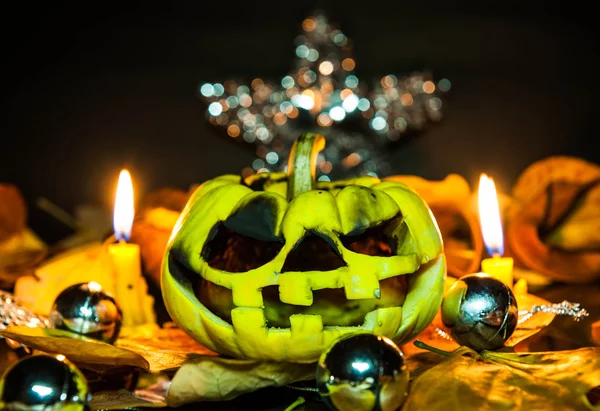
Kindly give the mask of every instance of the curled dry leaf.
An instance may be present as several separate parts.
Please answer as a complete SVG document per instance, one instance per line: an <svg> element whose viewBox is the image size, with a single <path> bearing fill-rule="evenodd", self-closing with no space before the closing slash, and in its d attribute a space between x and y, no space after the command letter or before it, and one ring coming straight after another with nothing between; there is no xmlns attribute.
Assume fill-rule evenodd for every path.
<svg viewBox="0 0 600 411"><path fill-rule="evenodd" d="M597 346L600 346L600 321L597 321L592 324L592 338L594 342Z"/></svg>
<svg viewBox="0 0 600 411"><path fill-rule="evenodd" d="M167 398L167 405L172 406L177 406L188 403L202 401L223 401L230 400L240 395L258 390L267 387L278 387L300 381L313 379L315 375L316 364L302 364L280 363L250 360L237 360L206 356L191 360L185 363L174 376Z"/></svg>
<svg viewBox="0 0 600 411"><path fill-rule="evenodd" d="M25 200L17 187L10 184L0 184L0 243L21 232L26 228L27 212Z"/></svg>
<svg viewBox="0 0 600 411"><path fill-rule="evenodd" d="M27 212L25 200L16 186L8 184L0 184L0 288L9 289L13 287L17 278L31 271L47 254L47 247L32 231L27 228Z"/></svg>
<svg viewBox="0 0 600 411"><path fill-rule="evenodd" d="M433 411L440 410L448 411L455 410L525 410L530 411L556 409L567 411L587 410L593 409L587 396L595 387L600 386L600 348L587 348L571 351L532 353L507 353L483 352L479 354L469 348L463 347L450 354L446 360L424 372L412 382L409 395L402 411L425 410Z"/></svg>
<svg viewBox="0 0 600 411"><path fill-rule="evenodd" d="M170 379L165 374L141 374L138 379L136 387L131 390L126 389L106 390L99 390L93 393L92 399L90 403L90 407L95 410L112 410L135 409L140 407L149 408L167 407L165 402L170 384Z"/></svg>
<svg viewBox="0 0 600 411"><path fill-rule="evenodd" d="M140 212L143 212L148 209L159 208L164 208L168 210L180 212L183 209L189 198L190 192L170 187L164 187L151 192L142 199L139 206Z"/></svg>
<svg viewBox="0 0 600 411"><path fill-rule="evenodd" d="M481 235L479 223L475 211L471 205L472 195L468 182L462 177L456 174L449 174L443 181L431 181L417 176L407 175L399 175L387 177L383 180L400 182L409 186L419 193L429 205L437 222L444 241L444 246L449 275L457 278L478 271L483 249L483 241Z"/></svg>
<svg viewBox="0 0 600 411"><path fill-rule="evenodd" d="M190 193L185 191L172 188L162 188L147 195L141 202L140 210L132 228L131 241L139 245L141 256L144 266L144 270L158 287L160 284L160 273L162 257L172 230L181 211L187 202Z"/></svg>
<svg viewBox="0 0 600 411"><path fill-rule="evenodd" d="M150 372L167 372L180 368L187 360L201 356L214 356L218 355L194 341L181 330L177 328L166 328L158 330L152 338L121 338L116 342L116 346L138 353L149 362L149 368Z"/></svg>
<svg viewBox="0 0 600 411"><path fill-rule="evenodd" d="M92 400L89 405L92 410L113 410L136 409L140 407L149 408L161 408L166 406L166 403L159 401L151 401L145 398L140 398L135 392L124 389L111 391L101 391L93 394Z"/></svg>
<svg viewBox="0 0 600 411"><path fill-rule="evenodd" d="M149 372L150 366L148 361L138 353L116 346L68 332L49 328L32 328L25 326L11 326L4 330L0 330L0 336L12 339L33 349L49 353L62 354L80 367L96 371L103 371L112 367L137 367Z"/></svg>
<svg viewBox="0 0 600 411"><path fill-rule="evenodd" d="M511 208L507 230L507 251L516 257L517 262L532 270L537 271L552 279L570 283L589 283L600 276L600 166L573 157L552 157L533 164L520 176L513 190L516 205Z"/></svg>
<svg viewBox="0 0 600 411"><path fill-rule="evenodd" d="M141 257L143 263L144 271L154 283L155 285L160 286L161 267L162 258L173 228L179 216L179 212L160 207L146 210L133 224L131 238L131 242L139 245Z"/></svg>

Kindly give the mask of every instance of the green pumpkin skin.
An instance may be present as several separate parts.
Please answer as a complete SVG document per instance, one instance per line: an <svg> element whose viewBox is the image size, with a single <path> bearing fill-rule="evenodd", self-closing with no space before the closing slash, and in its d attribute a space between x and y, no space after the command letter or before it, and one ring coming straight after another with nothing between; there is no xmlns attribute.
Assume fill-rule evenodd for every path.
<svg viewBox="0 0 600 411"><path fill-rule="evenodd" d="M297 140L290 158L289 173L262 173L245 179L232 175L225 175L206 182L197 188L179 218L167 247L162 270L162 292L167 309L173 320L196 341L221 354L241 358L294 362L312 362L317 360L323 350L342 334L364 332L387 336L400 344L413 338L430 324L440 307L443 295L446 265L440 232L428 206L416 193L404 184L365 177L333 182L315 182L316 154L325 146L322 136L307 133ZM229 272L209 266L204 257L205 246L219 223L239 233L263 241L280 241L282 245L277 255L263 265L245 272ZM288 255L310 233L316 233L333 246L346 265L328 271L282 271ZM331 324L323 326L323 318L335 318L336 304L313 305L313 292L326 289L343 289L347 300L357 302L357 310L374 308L363 301L372 301L374 297L398 302L397 306L389 306L362 313L365 321L361 325L347 326ZM375 256L357 253L345 247L340 238L379 226L393 220L397 222L390 233L397 245L391 256ZM278 287L280 304L307 307L308 314L294 314L289 317L290 328L268 326L262 290L270 286ZM200 302L189 280L181 271L193 272L216 290L231 289L229 300L210 290L203 290L213 305L222 303L225 310L232 308L227 321ZM405 294L380 287L398 276L406 276L407 289ZM339 318L344 319L344 306L339 306Z"/></svg>

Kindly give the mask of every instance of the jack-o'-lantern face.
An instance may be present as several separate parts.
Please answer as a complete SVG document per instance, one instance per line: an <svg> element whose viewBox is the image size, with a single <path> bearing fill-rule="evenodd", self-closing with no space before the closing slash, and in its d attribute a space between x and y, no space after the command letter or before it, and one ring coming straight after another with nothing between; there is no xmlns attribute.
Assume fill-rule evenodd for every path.
<svg viewBox="0 0 600 411"><path fill-rule="evenodd" d="M430 323L441 305L446 267L439 230L426 203L413 191L403 184L366 177L343 181L318 183L314 182L316 155L324 146L323 136L306 134L299 138L293 148L288 173L259 174L244 180L237 176L223 176L202 184L191 197L174 230L163 261L162 290L167 308L174 321L190 336L214 351L239 358L252 358L294 362L316 361L323 350L339 335L351 332L366 332L387 336L401 343L415 336Z"/></svg>

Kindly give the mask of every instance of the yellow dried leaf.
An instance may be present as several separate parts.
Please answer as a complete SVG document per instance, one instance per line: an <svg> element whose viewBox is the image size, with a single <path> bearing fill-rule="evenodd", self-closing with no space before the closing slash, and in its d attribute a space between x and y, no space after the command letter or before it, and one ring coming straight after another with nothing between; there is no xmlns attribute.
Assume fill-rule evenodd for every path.
<svg viewBox="0 0 600 411"><path fill-rule="evenodd" d="M0 331L0 336L12 339L33 349L56 354L63 354L70 360L83 368L95 370L104 370L111 367L120 367L124 366L137 367L147 371L151 368L149 362L138 353L93 339L83 337L73 333L49 328L32 328L25 326L12 326Z"/></svg>
<svg viewBox="0 0 600 411"><path fill-rule="evenodd" d="M452 353L446 360L424 372L412 382L410 394L402 410L407 411L426 410L430 411L477 410L485 409L490 410L532 411L554 409L565 411L588 410L592 408L586 395L600 384L600 348L587 348L571 351L536 353L504 353L484 352L480 355L464 346Z"/></svg>
<svg viewBox="0 0 600 411"><path fill-rule="evenodd" d="M242 394L252 392L262 388L273 386L280 386L315 378L316 364L302 364L280 363L250 360L238 360L207 356L187 361L174 376L168 393L167 402L168 406L177 406L187 403L202 401L223 401L230 400Z"/></svg>

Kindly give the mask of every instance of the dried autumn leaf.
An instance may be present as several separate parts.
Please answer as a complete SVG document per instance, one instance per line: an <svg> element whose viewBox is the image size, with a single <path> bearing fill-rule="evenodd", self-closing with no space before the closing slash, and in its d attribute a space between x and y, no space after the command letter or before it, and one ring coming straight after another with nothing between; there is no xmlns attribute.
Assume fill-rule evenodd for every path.
<svg viewBox="0 0 600 411"><path fill-rule="evenodd" d="M0 289L10 289L14 287L16 281L23 276L32 273L35 268L46 256L48 252L48 248L36 234L28 228L0 243Z"/></svg>
<svg viewBox="0 0 600 411"><path fill-rule="evenodd" d="M552 279L570 283L589 283L600 276L600 166L577 158L569 157L551 157L533 164L522 173L513 189L516 204L511 208L507 230L507 251L516 257L517 262Z"/></svg>
<svg viewBox="0 0 600 411"><path fill-rule="evenodd" d="M4 241L14 235L19 233L24 230L26 226L27 212L25 200L17 187L11 184L0 184L0 242Z"/></svg>
<svg viewBox="0 0 600 411"><path fill-rule="evenodd" d="M555 319L555 314L543 312L538 312L525 322L519 324L511 337L507 341L505 344L508 347L514 347L522 341L538 333L548 326ZM531 309L534 305L548 305L551 303L544 299L531 294L519 295L517 293L516 297L518 305L520 311Z"/></svg>
<svg viewBox="0 0 600 411"><path fill-rule="evenodd" d="M35 271L35 275L21 277L17 281L14 288L15 296L23 306L39 314L49 316L55 298L67 287L82 282L95 281L100 283L105 290L113 292L115 288L111 276L106 275L110 270L110 260L102 243L91 243L71 249L43 262Z"/></svg>
<svg viewBox="0 0 600 411"><path fill-rule="evenodd" d="M154 402L144 398L140 398L136 393L129 390L121 389L122 390L110 391L101 391L93 394L92 400L89 404L92 410L113 410L136 409L140 407L151 408L161 408L166 406L165 402L156 401Z"/></svg>
<svg viewBox="0 0 600 411"><path fill-rule="evenodd" d="M139 245L142 261L144 266L144 270L158 287L160 284L161 266L162 258L169 238L180 212L161 207L155 208L148 209L136 219L132 227L131 242Z"/></svg>
<svg viewBox="0 0 600 411"><path fill-rule="evenodd" d="M435 181L427 180L421 177L409 175L398 175L387 177L383 180L399 182L407 185L419 193L429 205L436 220L444 241L448 271L449 275L458 278L477 271L479 266L483 250L483 243L477 216L470 204L472 200L471 190L468 183L462 176L455 174L449 174L443 181Z"/></svg>
<svg viewBox="0 0 600 411"><path fill-rule="evenodd" d="M600 321L597 321L592 324L592 336L593 340L596 345L600 346Z"/></svg>
<svg viewBox="0 0 600 411"><path fill-rule="evenodd" d="M593 408L585 395L600 385L600 348L587 348L571 351L532 353L504 353L484 352L480 354L466 347L462 347L451 354L446 360L424 372L412 382L409 396L402 410L406 411L421 410L435 411L470 410L525 410L530 411L556 409L567 411L589 410Z"/></svg>
<svg viewBox="0 0 600 411"><path fill-rule="evenodd" d="M180 368L187 360L201 355L208 356L216 356L217 354L199 344L178 328L166 328L158 330L152 338L121 338L116 342L116 346L138 353L149 362L149 368L150 372L165 372Z"/></svg>
<svg viewBox="0 0 600 411"><path fill-rule="evenodd" d="M0 336L12 339L31 348L49 353L62 354L75 363L83 368L101 371L111 367L131 366L140 368L146 371L150 368L148 361L139 354L132 351L92 339L83 337L73 333L49 328L32 328L25 326L11 326L4 330L0 330Z"/></svg>
<svg viewBox="0 0 600 411"><path fill-rule="evenodd" d="M164 187L151 192L144 197L140 203L139 207L140 213L148 209L157 208L164 208L173 211L181 212L188 200L191 193L178 189L170 187Z"/></svg>
<svg viewBox="0 0 600 411"><path fill-rule="evenodd" d="M302 364L280 363L251 360L238 360L207 356L191 360L185 363L174 376L167 398L167 405L172 406L177 406L188 403L202 401L223 401L230 400L242 394L252 392L262 388L274 386L282 386L296 382L313 379L315 375L315 364Z"/></svg>

